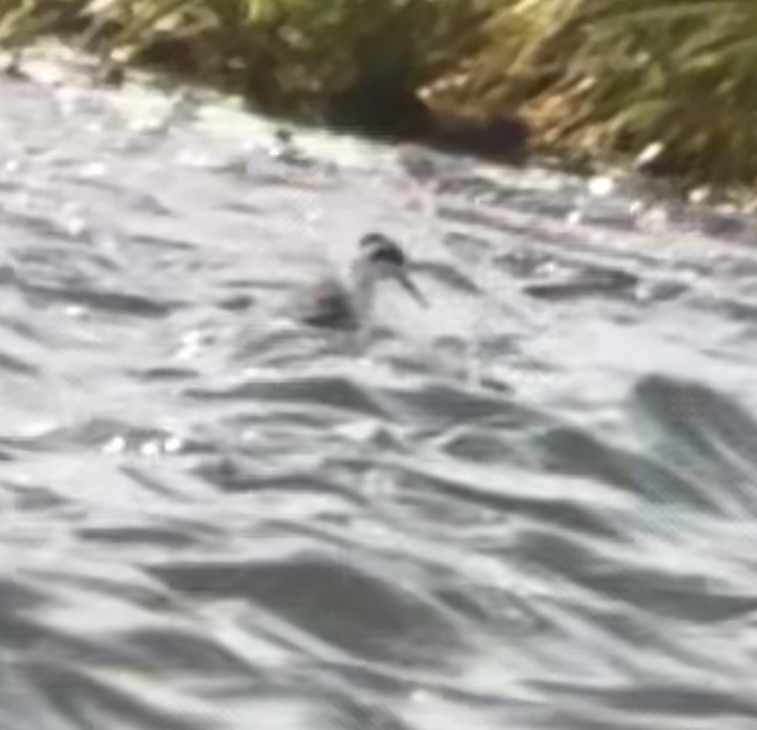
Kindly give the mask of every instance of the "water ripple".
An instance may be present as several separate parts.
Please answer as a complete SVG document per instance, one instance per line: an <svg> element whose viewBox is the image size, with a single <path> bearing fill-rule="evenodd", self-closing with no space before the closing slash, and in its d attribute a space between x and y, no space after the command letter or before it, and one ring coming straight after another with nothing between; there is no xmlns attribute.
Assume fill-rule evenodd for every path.
<svg viewBox="0 0 757 730"><path fill-rule="evenodd" d="M751 221L738 215L641 198L631 180L583 180L536 167L509 170L426 151L378 146L311 130L296 130L284 150L272 124L187 92L179 99L147 84L102 90L75 74L58 86L2 79L2 205L0 390L5 412L0 438L0 687L0 726L9 730L72 730L76 728L313 728L587 730L716 730L754 727L755 656L757 404L754 392L756 270ZM362 233L382 230L402 241L430 307L406 308L398 292L382 294L376 320L354 335L302 327L278 306L325 261L344 269Z"/></svg>

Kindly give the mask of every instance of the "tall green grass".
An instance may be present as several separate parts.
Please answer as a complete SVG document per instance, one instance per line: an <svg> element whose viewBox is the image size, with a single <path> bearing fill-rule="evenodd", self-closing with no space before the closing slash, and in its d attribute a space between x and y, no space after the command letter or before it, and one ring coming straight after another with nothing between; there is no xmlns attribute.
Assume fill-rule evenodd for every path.
<svg viewBox="0 0 757 730"><path fill-rule="evenodd" d="M579 146L597 157L617 152L636 153L652 142L664 143L667 168L697 179L757 183L757 3L753 0L533 0L523 0L497 14L488 27L488 43L478 59L471 83L504 103L523 105L546 145Z"/></svg>
<svg viewBox="0 0 757 730"><path fill-rule="evenodd" d="M262 106L293 115L312 116L333 96L359 83L380 82L385 86L416 88L444 72L471 49L493 7L499 7L497 0L7 0L0 4L0 39L11 44L47 27L67 31L83 46L115 60L157 62L209 81L226 83L247 94Z"/></svg>
<svg viewBox="0 0 757 730"><path fill-rule="evenodd" d="M0 0L0 42L18 46L46 31L61 33L88 49L113 58L154 63L242 91L266 109L303 118L317 118L332 98L351 88L374 84L413 92L423 89L430 104L484 114L517 109L531 122L543 147L585 150L591 156L634 155L651 142L662 142L667 169L698 179L757 184L757 0Z"/></svg>

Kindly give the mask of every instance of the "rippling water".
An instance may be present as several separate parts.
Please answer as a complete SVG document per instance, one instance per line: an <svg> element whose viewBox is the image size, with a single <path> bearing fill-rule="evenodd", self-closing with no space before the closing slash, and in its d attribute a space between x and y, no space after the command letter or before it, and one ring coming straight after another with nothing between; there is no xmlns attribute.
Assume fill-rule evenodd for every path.
<svg viewBox="0 0 757 730"><path fill-rule="evenodd" d="M544 170L506 171L411 148L385 148L320 133L297 133L295 154L277 154L270 125L242 113L141 86L106 92L73 75L62 84L0 80L0 384L4 414L0 434L0 728L11 730L194 728L478 730L728 730L757 727L757 530L757 390L757 261L753 223L735 214L689 210L641 197L627 184L580 180ZM286 300L327 259L342 267L367 230L381 230L404 241L431 306L425 310L387 289L375 322L362 337L304 329L286 317Z"/></svg>

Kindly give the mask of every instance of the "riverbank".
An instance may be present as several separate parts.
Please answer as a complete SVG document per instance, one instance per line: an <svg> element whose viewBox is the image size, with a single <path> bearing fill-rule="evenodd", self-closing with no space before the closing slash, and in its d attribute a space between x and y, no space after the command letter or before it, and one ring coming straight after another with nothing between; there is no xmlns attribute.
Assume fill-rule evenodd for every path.
<svg viewBox="0 0 757 730"><path fill-rule="evenodd" d="M752 80L757 54L757 6L747 0L731 0L714 15L711 4L690 0L445 0L353 0L325 5L313 0L210 0L67 2L56 0L19 0L4 7L0 36L4 46L18 48L43 35L55 34L108 60L106 77L116 81L129 64L148 64L244 95L260 111L295 120L355 128L371 134L420 138L447 148L520 161L526 148L559 156L579 166L600 162L625 163L638 159L646 173L746 190L757 188L757 126L753 125L757 91Z"/></svg>

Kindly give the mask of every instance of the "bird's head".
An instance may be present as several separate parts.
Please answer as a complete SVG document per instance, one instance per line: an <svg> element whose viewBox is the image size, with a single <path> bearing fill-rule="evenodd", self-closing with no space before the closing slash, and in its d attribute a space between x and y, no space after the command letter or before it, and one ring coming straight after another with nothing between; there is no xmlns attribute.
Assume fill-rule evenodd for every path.
<svg viewBox="0 0 757 730"><path fill-rule="evenodd" d="M407 271L407 258L400 245L384 234L376 232L372 232L363 236L360 241L359 265L361 269L362 278L374 281L383 280L395 281L420 304L425 307L428 303L425 297L411 279Z"/></svg>

